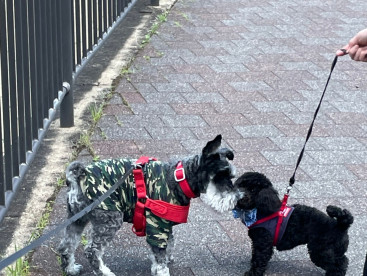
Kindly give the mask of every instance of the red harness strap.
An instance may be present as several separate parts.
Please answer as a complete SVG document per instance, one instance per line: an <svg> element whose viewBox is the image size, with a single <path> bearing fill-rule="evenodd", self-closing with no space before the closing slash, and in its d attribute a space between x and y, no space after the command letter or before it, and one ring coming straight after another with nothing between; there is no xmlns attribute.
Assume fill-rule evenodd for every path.
<svg viewBox="0 0 367 276"><path fill-rule="evenodd" d="M145 184L143 171L140 167L133 170L135 180L137 195L137 200L133 220L133 224L132 231L138 236L145 236L146 223L145 212L145 208L150 209L153 214L164 219L178 223L186 223L189 211L189 205L185 206L176 205L172 204L159 200L153 200L148 198L146 194L146 186ZM184 172L182 167L177 167L175 174L175 179L178 179L181 187L181 182L186 182L188 188L191 192L193 194L185 178ZM151 160L157 160L155 159L144 156L138 159L136 163L138 165L143 165ZM176 174L177 170L183 173L178 176L177 178Z"/></svg>
<svg viewBox="0 0 367 276"><path fill-rule="evenodd" d="M248 228L250 228L256 225L260 224L264 222L272 219L276 217L278 217L278 219L276 227L273 242L273 244L275 247L278 241L280 229L283 221L283 218L288 216L290 209L292 209L287 206L287 202L289 195L287 194L285 194L281 205L280 210L268 216L257 221Z"/></svg>
<svg viewBox="0 0 367 276"><path fill-rule="evenodd" d="M177 164L176 169L174 175L176 181L180 183L179 184L184 194L189 198L195 198L197 197L191 189L186 179L182 162L181 161Z"/></svg>

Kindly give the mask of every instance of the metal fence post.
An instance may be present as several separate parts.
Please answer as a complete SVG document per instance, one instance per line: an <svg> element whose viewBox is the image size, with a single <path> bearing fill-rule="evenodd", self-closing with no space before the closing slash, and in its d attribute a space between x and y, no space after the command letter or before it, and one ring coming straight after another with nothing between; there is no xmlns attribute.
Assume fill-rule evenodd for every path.
<svg viewBox="0 0 367 276"><path fill-rule="evenodd" d="M72 25L72 0L63 0L62 3L62 48L61 46L62 51L63 79L64 82L67 83L63 88L67 90L69 85L69 91L65 95L60 105L60 127L72 127L74 124L74 117L73 96L73 92L72 85L73 79L72 75L73 71L73 59L72 61L73 53L72 38L73 34Z"/></svg>
<svg viewBox="0 0 367 276"><path fill-rule="evenodd" d="M159 0L150 0L150 5L153 6L159 6L160 5Z"/></svg>

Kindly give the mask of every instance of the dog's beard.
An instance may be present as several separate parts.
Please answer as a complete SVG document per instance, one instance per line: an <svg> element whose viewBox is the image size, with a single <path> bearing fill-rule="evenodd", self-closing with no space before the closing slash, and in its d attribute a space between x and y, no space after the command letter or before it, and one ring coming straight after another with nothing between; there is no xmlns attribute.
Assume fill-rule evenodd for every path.
<svg viewBox="0 0 367 276"><path fill-rule="evenodd" d="M229 210L232 210L235 206L237 202L239 195L238 193L234 192L227 192L229 191L220 192L212 182L209 182L205 195L204 193L201 198L203 199L204 203L205 203L217 211L222 213Z"/></svg>

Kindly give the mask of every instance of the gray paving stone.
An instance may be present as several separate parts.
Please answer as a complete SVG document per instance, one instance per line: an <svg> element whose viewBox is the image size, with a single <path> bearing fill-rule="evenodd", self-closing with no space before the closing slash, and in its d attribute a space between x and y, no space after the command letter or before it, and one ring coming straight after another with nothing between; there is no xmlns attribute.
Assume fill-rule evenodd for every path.
<svg viewBox="0 0 367 276"><path fill-rule="evenodd" d="M186 150L182 147L183 146L175 141L168 140L170 141L164 140L160 140L157 139L153 140L140 140L135 142L136 145L141 152L144 152L152 154L162 152L164 151L166 154L175 153L186 153Z"/></svg>
<svg viewBox="0 0 367 276"><path fill-rule="evenodd" d="M151 139L151 137L145 128L140 127L128 128L120 128L112 127L114 128L107 127L109 128L102 128L102 130L107 139L113 139L111 140L118 139L128 140L143 139Z"/></svg>
<svg viewBox="0 0 367 276"><path fill-rule="evenodd" d="M132 104L130 105L135 115L136 114L160 114L164 115L171 114L176 114L174 110L167 104L153 104L149 105L145 104Z"/></svg>
<svg viewBox="0 0 367 276"><path fill-rule="evenodd" d="M215 74L201 74L202 77L209 83L214 84L220 87L224 84L227 84L232 85L228 82L241 82L243 83L241 78L236 74L238 73L228 72L223 72L225 73Z"/></svg>
<svg viewBox="0 0 367 276"><path fill-rule="evenodd" d="M130 105L136 103L146 103L146 102L142 96L141 94L136 92L137 93L120 93L120 94L124 100L130 104Z"/></svg>
<svg viewBox="0 0 367 276"><path fill-rule="evenodd" d="M319 144L323 147L328 150L336 150L340 151L347 150L355 151L364 150L365 146L361 143L357 141L354 137L322 137L324 138L318 137L314 137L313 139Z"/></svg>
<svg viewBox="0 0 367 276"><path fill-rule="evenodd" d="M184 57L182 58L187 64L192 65L197 65L195 64L203 65L220 64L222 63L217 57L208 55L207 56L203 56L189 57L191 58Z"/></svg>
<svg viewBox="0 0 367 276"><path fill-rule="evenodd" d="M180 115L187 114L210 114L217 113L211 103L200 103L192 104L194 103L186 104L179 104L173 103L175 104L171 104L171 106L175 111L178 114L182 114Z"/></svg>
<svg viewBox="0 0 367 276"><path fill-rule="evenodd" d="M155 88L156 88L158 92L165 92L169 93L176 92L195 92L195 91L189 83L185 82L170 82L168 83L155 83L153 84ZM200 77L198 76L196 75L196 77Z"/></svg>
<svg viewBox="0 0 367 276"><path fill-rule="evenodd" d="M311 62L306 62L280 62L281 66L285 68L287 70L307 70L311 71L320 70L320 69L318 66ZM309 82L308 80L307 82Z"/></svg>
<svg viewBox="0 0 367 276"><path fill-rule="evenodd" d="M258 82L230 82L229 84L236 89L236 91L242 92L243 91L259 91L268 90L272 90L272 88L264 82L260 81L256 81Z"/></svg>
<svg viewBox="0 0 367 276"><path fill-rule="evenodd" d="M276 262L278 261L271 261L269 264L268 275L273 276L278 275L280 274L285 276L298 275L306 276L307 275L316 276L320 276L324 274L321 270L314 265L311 261L301 260L303 261L291 261L293 262L282 261Z"/></svg>
<svg viewBox="0 0 367 276"><path fill-rule="evenodd" d="M301 0L283 1L263 0L253 1L239 0L187 1L177 0L170 10L166 22L162 22L158 32L145 47L139 49L130 64L131 73L123 77L115 87L116 94L107 106L91 137L91 143L96 154L103 158L154 155L162 160L180 159L192 154L199 154L206 142L221 133L223 137L223 145L234 150L237 176L246 171L258 171L267 175L281 195L285 192L289 179L293 173L298 155L304 143L308 129L325 84L336 49L345 45L352 35L366 26L363 22L367 9L367 1L343 1ZM350 210L356 218L349 231L350 245L347 253L350 263L347 276L361 275L367 244L367 199L367 95L366 64L354 62L348 56L339 58L305 152L305 156L296 174L296 181L288 202L306 204L325 211L327 205L334 204ZM191 202L189 223L176 226L174 232L176 237L175 262L169 265L173 276L242 275L249 269L251 255L249 238L245 227L240 221L233 219L230 212L219 214L198 199ZM144 239L133 235L130 224L124 224L106 251L106 262L117 275L150 275L149 248ZM286 252L275 252L265 275L324 275L310 260L305 245ZM46 256L54 256L53 248L44 246L34 255L33 262L39 266L35 275L60 275L60 271L50 271L57 269L57 259L47 260ZM56 199L57 204L52 215L51 226L57 225L64 217L65 188ZM92 271L83 255L81 245L76 254L86 268L81 275L91 275ZM78 157L86 161L93 159L86 150ZM99 84L89 76L82 79L86 83ZM98 62L91 62L95 68L103 66ZM0 228L2 234L9 234L7 229ZM49 242L48 246L55 244L56 239ZM16 224L14 219L8 223Z"/></svg>
<svg viewBox="0 0 367 276"><path fill-rule="evenodd" d="M201 140L207 141L214 138L217 134L222 134L225 139L235 138L239 138L242 136L231 126L217 126L211 127L207 126L209 127L199 127L191 128L192 132Z"/></svg>
<svg viewBox="0 0 367 276"><path fill-rule="evenodd" d="M251 107L253 101L257 102L258 101L266 101L266 99L263 94L259 92L249 91L244 92L228 91L222 91L221 94L231 103L238 103L251 104ZM230 90L235 88L229 87L229 91ZM247 113L245 109L244 108L243 112ZM253 110L253 106L251 109Z"/></svg>
<svg viewBox="0 0 367 276"><path fill-rule="evenodd" d="M125 140L120 140L118 141L94 141L92 142L92 146L94 150L97 155L101 155L102 154L117 158L118 157L127 157L133 154L140 154L140 152L137 146L133 141L129 140L123 141Z"/></svg>
<svg viewBox="0 0 367 276"><path fill-rule="evenodd" d="M194 273L194 275L199 276L205 276L218 275L225 276L242 275L250 268L244 264L243 267L229 266L219 265L215 266L211 266L203 265L202 267L194 268L192 269Z"/></svg>
<svg viewBox="0 0 367 276"><path fill-rule="evenodd" d="M341 181L337 181L337 179L330 178L329 180L319 179L314 180L316 181L310 181L304 182L299 181L296 186L300 193L306 198L313 198L317 197L330 198L334 198L338 197L342 198L345 196L351 196L351 193L349 189L346 189L346 186L343 185Z"/></svg>
<svg viewBox="0 0 367 276"><path fill-rule="evenodd" d="M306 172L312 179L317 180L321 180L326 181L330 179L337 180L353 180L357 178L346 166L342 165L316 165L318 166L312 165L308 165L305 164L301 165L302 170Z"/></svg>
<svg viewBox="0 0 367 276"><path fill-rule="evenodd" d="M262 150L261 153L272 165L291 165L296 164L297 159L299 155L299 151L272 151ZM311 155L307 152L303 154L302 164L316 164L316 163L312 157L310 157Z"/></svg>
<svg viewBox="0 0 367 276"><path fill-rule="evenodd" d="M354 164L352 165L347 165L348 169L354 173L359 179L363 179L366 180L367 178L367 173L366 168L367 170L367 165L365 164L358 164L354 165Z"/></svg>
<svg viewBox="0 0 367 276"><path fill-rule="evenodd" d="M232 266L234 267L243 265L244 262L249 262L251 258L251 244L248 240L247 243L230 242L222 243L209 244L208 246L220 265ZM243 224L244 231L248 231L247 230Z"/></svg>
<svg viewBox="0 0 367 276"><path fill-rule="evenodd" d="M150 104L151 103L155 104L162 103L185 103L187 102L183 96L182 97L181 93L169 93L170 96L168 98L167 93L165 90L165 92L159 93L141 93L145 101Z"/></svg>
<svg viewBox="0 0 367 276"><path fill-rule="evenodd" d="M297 109L293 104L288 101L269 101L267 102L252 102L252 106L253 104L257 110L261 112L276 112L291 113L295 114L299 113Z"/></svg>
<svg viewBox="0 0 367 276"><path fill-rule="evenodd" d="M218 126L225 125L223 126L234 125L232 124L237 125L248 124L248 120L241 114L213 114L209 115L203 115L203 119L211 126Z"/></svg>
<svg viewBox="0 0 367 276"><path fill-rule="evenodd" d="M280 149L285 150L299 150L299 153L300 152L305 142L306 137L270 137L272 138L268 138L277 145ZM310 139L307 143L307 148L306 146L307 151L318 150L320 150L325 149L314 140L316 139Z"/></svg>
<svg viewBox="0 0 367 276"><path fill-rule="evenodd" d="M132 128L137 127L143 127L150 126L153 122L155 126L164 126L164 124L162 120L161 119L161 115L156 115L144 113L137 115L129 115L131 114L126 115L108 116L109 117L105 116L101 119L107 120L107 119L115 123L111 125L115 126L115 125L119 128L123 128L130 127ZM105 123L101 125L101 129L108 128L109 124Z"/></svg>
<svg viewBox="0 0 367 276"><path fill-rule="evenodd" d="M240 139L227 139L228 144L236 151L241 152L246 152L250 151L259 152L263 150L279 150L279 147L273 142L268 138L242 138Z"/></svg>
<svg viewBox="0 0 367 276"><path fill-rule="evenodd" d="M242 113L248 113L252 114L255 110L252 105L248 102L233 102L229 103L216 103L212 104L212 105L218 113L223 114L230 114L228 113L235 114L241 114L241 112L246 118L246 116L247 115Z"/></svg>
<svg viewBox="0 0 367 276"><path fill-rule="evenodd" d="M196 115L162 115L160 117L165 125L169 126L170 127L200 127L207 126L207 124L200 116Z"/></svg>
<svg viewBox="0 0 367 276"><path fill-rule="evenodd" d="M255 137L276 137L283 136L282 132L278 129L272 125L254 125L250 126L234 126L234 127L244 138Z"/></svg>
<svg viewBox="0 0 367 276"><path fill-rule="evenodd" d="M212 92L208 93L189 93L183 94L183 96L186 100L187 102L191 104L198 103L217 103L226 102L226 101L223 96L219 93L215 92Z"/></svg>
<svg viewBox="0 0 367 276"><path fill-rule="evenodd" d="M224 64L210 65L210 66L214 71L218 73L225 72L245 72L250 70L242 64L241 63L237 63L235 64L228 64L222 65Z"/></svg>
<svg viewBox="0 0 367 276"><path fill-rule="evenodd" d="M189 128L185 128L179 127L181 128L171 127L147 126L146 129L154 140L172 140L191 139L195 138L195 136ZM161 149L166 152L168 150L166 149Z"/></svg>
<svg viewBox="0 0 367 276"><path fill-rule="evenodd" d="M308 153L311 157L311 158L317 162L317 164L333 164L331 165L340 164L359 164L363 163L362 159L359 157L359 153L357 150L356 152L350 151L310 151L309 149Z"/></svg>
<svg viewBox="0 0 367 276"><path fill-rule="evenodd" d="M181 74L176 73L178 74L166 74L165 77L167 79L171 82L174 83L186 83L197 82L205 82L199 74L185 74L179 73ZM158 87L158 91L162 91L159 89Z"/></svg>
<svg viewBox="0 0 367 276"><path fill-rule="evenodd" d="M247 167L266 166L270 166L271 164L264 156L257 152L236 152L236 157L233 162L233 164L237 167L242 167L246 166Z"/></svg>

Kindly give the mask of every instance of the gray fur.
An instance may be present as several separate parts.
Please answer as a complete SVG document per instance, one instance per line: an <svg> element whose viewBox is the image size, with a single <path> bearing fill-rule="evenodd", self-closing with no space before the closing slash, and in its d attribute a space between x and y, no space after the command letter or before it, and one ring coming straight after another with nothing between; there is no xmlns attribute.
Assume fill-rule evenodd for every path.
<svg viewBox="0 0 367 276"><path fill-rule="evenodd" d="M97 273L110 276L115 275L105 265L102 260L104 249L113 238L115 234L119 229L124 221L123 214L117 211L108 211L96 208L86 215L66 228L65 235L58 248L62 262L61 266L67 275L78 275L83 267L75 263L74 253L79 243L81 236L86 225L91 221L92 227L92 233L90 243L86 246L85 255ZM231 163L227 160L233 160L233 152L228 149L219 149L222 137L219 134L213 141L209 141L202 151L202 155L196 155L182 160L188 182L196 197L205 192L210 182L215 194L223 199L227 197L234 198L238 197L237 192L234 190L232 180L235 170ZM80 186L80 179L85 176L86 171L84 165L77 161L71 163L66 170L66 182L69 187L68 197L67 200L69 217L71 217L92 202L82 193ZM167 248L156 248L151 246L153 251L151 274L159 276L169 276L169 270L167 265L172 259L171 254L174 248L173 235L169 234L168 243ZM175 195L178 201L183 205L189 204L190 198L186 197L178 184L174 178L177 162L172 161L164 164L164 170L166 182ZM229 206L227 201L228 210L235 206ZM130 161L134 163L135 159ZM222 210L223 206L218 208Z"/></svg>

